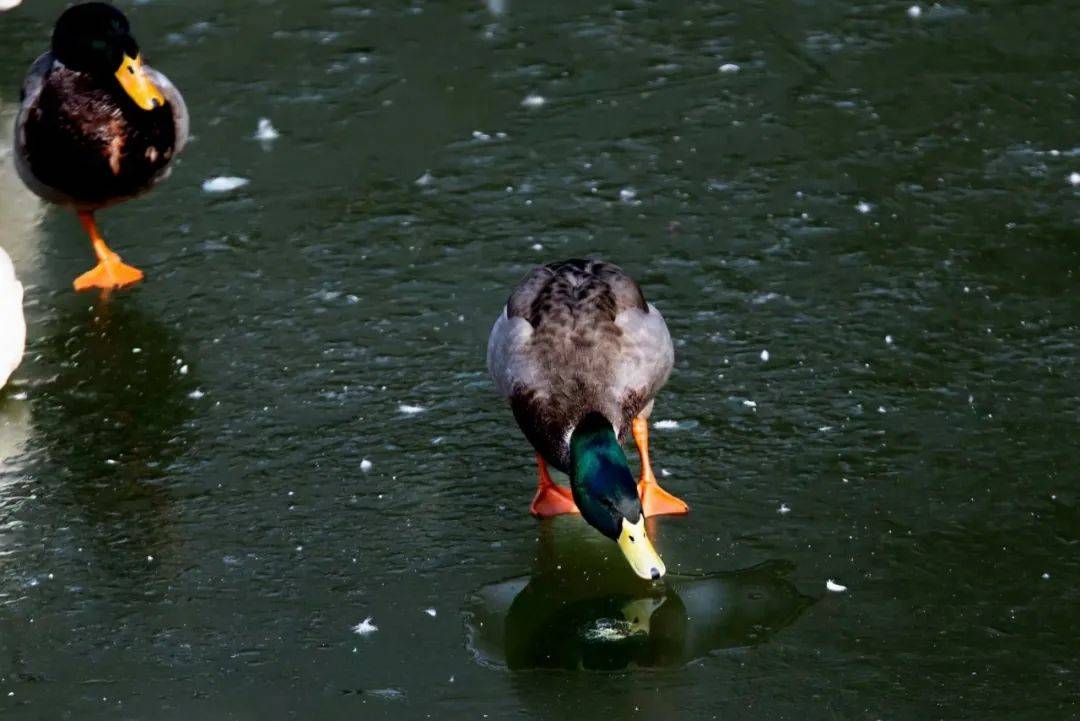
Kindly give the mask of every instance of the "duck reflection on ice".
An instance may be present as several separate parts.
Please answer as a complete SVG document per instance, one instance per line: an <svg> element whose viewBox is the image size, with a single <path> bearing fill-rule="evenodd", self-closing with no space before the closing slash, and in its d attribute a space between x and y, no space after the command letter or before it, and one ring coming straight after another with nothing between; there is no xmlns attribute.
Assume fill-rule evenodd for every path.
<svg viewBox="0 0 1080 721"><path fill-rule="evenodd" d="M483 587L471 599L468 618L471 651L482 665L508 669L550 668L603 670L680 665L722 649L759 645L793 621L814 602L784 577L795 567L787 561L769 561L744 570L699 576L668 575L662 582L644 583L609 562L588 569L551 566L542 560L533 576L516 578Z"/></svg>

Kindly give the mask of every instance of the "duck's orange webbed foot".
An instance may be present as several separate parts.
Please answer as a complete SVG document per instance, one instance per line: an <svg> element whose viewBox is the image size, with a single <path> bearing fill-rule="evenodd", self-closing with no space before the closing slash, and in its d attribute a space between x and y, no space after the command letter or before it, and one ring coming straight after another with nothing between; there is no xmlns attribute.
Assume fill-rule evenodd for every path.
<svg viewBox="0 0 1080 721"><path fill-rule="evenodd" d="M638 487L639 495L641 499L643 514L647 517L659 515L678 514L686 514L689 510L688 504L660 487L652 471L648 445L648 425L645 419L638 417L632 421L632 432L640 455L642 471Z"/></svg>
<svg viewBox="0 0 1080 721"><path fill-rule="evenodd" d="M545 518L565 514L572 514L579 513L570 490L557 485L551 478L546 463L538 453L536 456L539 480L537 490L530 506L530 511L534 516Z"/></svg>
<svg viewBox="0 0 1080 721"><path fill-rule="evenodd" d="M118 254L108 248L98 231L92 213L88 212L79 212L79 219L90 238L99 262L97 266L76 278L73 284L76 291L80 291L95 288L109 289L118 288L138 282L144 277L142 271L124 263Z"/></svg>

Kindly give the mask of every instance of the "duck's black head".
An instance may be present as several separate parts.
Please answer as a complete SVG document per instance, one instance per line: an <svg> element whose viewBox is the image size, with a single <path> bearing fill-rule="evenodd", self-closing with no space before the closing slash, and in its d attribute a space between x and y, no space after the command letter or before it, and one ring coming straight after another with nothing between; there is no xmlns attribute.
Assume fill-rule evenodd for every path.
<svg viewBox="0 0 1080 721"><path fill-rule="evenodd" d="M52 52L55 58L69 68L90 75L104 84L118 83L137 105L145 110L151 110L165 103L159 90L148 77L143 67L138 44L131 34L128 20L121 11L109 4L100 2L90 2L73 6L62 14L55 25L52 38Z"/></svg>
<svg viewBox="0 0 1080 721"><path fill-rule="evenodd" d="M73 6L64 12L56 23L52 38L53 55L69 68L97 76L112 76L120 68L124 55L134 58L139 55L138 45L131 35L129 22L122 12L107 3L93 2Z"/></svg>

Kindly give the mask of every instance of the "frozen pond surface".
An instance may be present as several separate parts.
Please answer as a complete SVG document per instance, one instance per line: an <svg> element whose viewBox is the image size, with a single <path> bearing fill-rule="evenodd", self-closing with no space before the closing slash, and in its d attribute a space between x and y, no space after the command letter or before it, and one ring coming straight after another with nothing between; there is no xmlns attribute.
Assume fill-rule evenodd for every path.
<svg viewBox="0 0 1080 721"><path fill-rule="evenodd" d="M0 17L0 237L27 287L29 350L0 411L0 714L5 720L392 719L1066 719L1078 714L1080 325L1079 4L982 2L936 4L819 2L401 2L156 0L124 3L146 56L186 93L194 138L170 180L146 197L101 214L103 233L148 280L106 302L69 289L91 256L73 215L40 207L20 192L7 151L19 83L64 2L34 0ZM620 262L666 316L677 345L676 372L656 405L653 458L666 486L692 504L689 517L657 519L657 544L673 577L662 589L636 587L607 543L568 518L540 525L526 513L535 480L531 454L483 368L487 334L513 283L535 262L589 254ZM715 616L691 613L705 579ZM248 183L204 193L203 183L233 177Z"/></svg>

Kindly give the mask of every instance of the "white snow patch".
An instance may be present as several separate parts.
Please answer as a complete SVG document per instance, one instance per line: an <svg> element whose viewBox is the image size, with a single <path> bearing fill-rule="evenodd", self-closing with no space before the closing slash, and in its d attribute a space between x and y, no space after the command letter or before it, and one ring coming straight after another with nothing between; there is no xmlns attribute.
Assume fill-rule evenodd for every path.
<svg viewBox="0 0 1080 721"><path fill-rule="evenodd" d="M203 181L202 190L208 193L222 193L231 191L246 185L250 182L248 179L235 176L220 176Z"/></svg>
<svg viewBox="0 0 1080 721"><path fill-rule="evenodd" d="M656 429L665 430L676 429L680 428L678 420L661 420L654 422L653 427Z"/></svg>
<svg viewBox="0 0 1080 721"><path fill-rule="evenodd" d="M189 369L188 365L184 364L179 369L179 373L182 375L186 375L189 373Z"/></svg>
<svg viewBox="0 0 1080 721"><path fill-rule="evenodd" d="M1044 572L1041 576L1043 580L1049 580L1050 578L1050 573L1048 572Z"/></svg>
<svg viewBox="0 0 1080 721"><path fill-rule="evenodd" d="M546 104L547 100L542 96L538 94L528 94L521 102L521 106L532 109L541 107Z"/></svg>
<svg viewBox="0 0 1080 721"><path fill-rule="evenodd" d="M906 12L909 17L914 19L919 18L922 14L922 8L918 5L913 5L907 8Z"/></svg>
<svg viewBox="0 0 1080 721"><path fill-rule="evenodd" d="M543 249L543 245L539 243L535 243L530 247L535 251L542 251Z"/></svg>
<svg viewBox="0 0 1080 721"><path fill-rule="evenodd" d="M770 354L767 349L763 349L760 354L760 358L762 362L767 362L770 358Z"/></svg>
<svg viewBox="0 0 1080 721"><path fill-rule="evenodd" d="M195 389L188 394L189 398L197 400L203 398L206 393L199 389Z"/></svg>
<svg viewBox="0 0 1080 721"><path fill-rule="evenodd" d="M637 194L636 190L632 188L624 188L619 191L619 196L621 201L626 202L631 202L636 198Z"/></svg>
<svg viewBox="0 0 1080 721"><path fill-rule="evenodd" d="M421 413L427 410L427 409L421 406L416 405L404 404L399 404L398 409L399 412L407 414L416 414Z"/></svg>
<svg viewBox="0 0 1080 721"><path fill-rule="evenodd" d="M379 629L373 622L373 618L369 616L359 623L352 627L352 631L356 634L361 635L367 635L373 633Z"/></svg>
<svg viewBox="0 0 1080 721"><path fill-rule="evenodd" d="M430 185L434 183L435 178L430 171L426 171L414 181L414 184L420 187L425 187Z"/></svg>
<svg viewBox="0 0 1080 721"><path fill-rule="evenodd" d="M1080 186L1080 172L1073 171L1067 178L1069 183L1074 186Z"/></svg>
<svg viewBox="0 0 1080 721"><path fill-rule="evenodd" d="M757 404L754 400L745 399L741 402L745 407L752 408L756 408Z"/></svg>
<svg viewBox="0 0 1080 721"><path fill-rule="evenodd" d="M890 335L886 335L884 339L885 343L888 345L892 345L894 341L892 336Z"/></svg>
<svg viewBox="0 0 1080 721"><path fill-rule="evenodd" d="M360 464L361 471L366 472L370 471L374 465L369 459L363 458Z"/></svg>
<svg viewBox="0 0 1080 721"><path fill-rule="evenodd" d="M490 141L491 139L491 135L485 132L476 130L472 132L473 139L483 142Z"/></svg>
<svg viewBox="0 0 1080 721"><path fill-rule="evenodd" d="M855 207L857 211L861 214L868 214L874 208L871 204L864 201L860 201Z"/></svg>
<svg viewBox="0 0 1080 721"><path fill-rule="evenodd" d="M722 73L735 73L739 72L740 68L739 64L731 63L726 63L719 66L718 70Z"/></svg>
<svg viewBox="0 0 1080 721"><path fill-rule="evenodd" d="M265 117L259 119L254 137L258 140L265 142L269 142L275 140L281 136L273 125L270 119Z"/></svg>
<svg viewBox="0 0 1080 721"><path fill-rule="evenodd" d="M826 582L826 589L831 592L839 593L847 590L847 587L836 582L829 578Z"/></svg>
<svg viewBox="0 0 1080 721"><path fill-rule="evenodd" d="M437 616L437 612L435 608L429 608L424 611L427 615L428 615L433 618Z"/></svg>
<svg viewBox="0 0 1080 721"><path fill-rule="evenodd" d="M781 504L777 511L780 514L786 514L791 511L790 507L785 504L786 503L781 503Z"/></svg>

